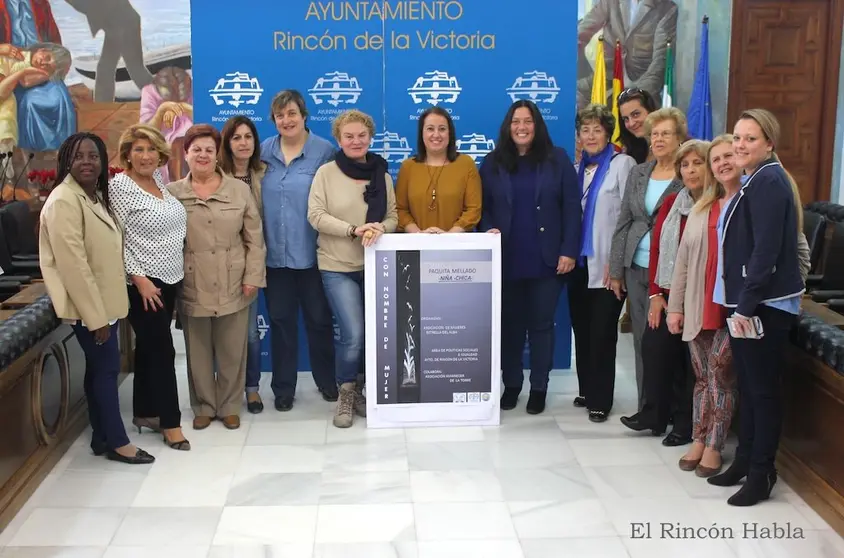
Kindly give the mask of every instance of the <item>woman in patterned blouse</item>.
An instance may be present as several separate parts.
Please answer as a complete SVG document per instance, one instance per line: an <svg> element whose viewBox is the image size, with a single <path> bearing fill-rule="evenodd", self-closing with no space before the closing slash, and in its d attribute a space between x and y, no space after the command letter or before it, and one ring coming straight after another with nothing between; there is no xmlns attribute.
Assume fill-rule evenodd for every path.
<svg viewBox="0 0 844 558"><path fill-rule="evenodd" d="M143 427L162 433L166 444L176 450L190 450L190 444L183 435L175 369L175 352L171 331L176 295L184 275L184 248L187 218L184 206L165 189L159 169L168 163L170 151L161 133L150 126L137 124L124 131L119 141L119 161L126 170L113 178L108 187L115 213L124 229L124 262L129 285L129 319L136 336L133 407L134 413L133 423L140 432Z"/></svg>

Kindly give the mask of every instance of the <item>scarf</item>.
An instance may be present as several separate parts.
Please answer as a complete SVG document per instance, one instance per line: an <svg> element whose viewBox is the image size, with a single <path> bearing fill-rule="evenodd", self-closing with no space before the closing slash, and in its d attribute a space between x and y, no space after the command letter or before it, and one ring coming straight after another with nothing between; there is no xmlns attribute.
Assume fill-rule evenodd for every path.
<svg viewBox="0 0 844 558"><path fill-rule="evenodd" d="M677 195L673 205L668 214L663 224L659 241L659 255L656 276L656 282L659 287L670 290L675 263L680 241L680 233L682 218L688 216L695 203L690 194L688 189L684 188Z"/></svg>
<svg viewBox="0 0 844 558"><path fill-rule="evenodd" d="M347 157L343 151L339 150L335 157L335 162L345 175L355 180L368 180L363 196L364 200L368 205L366 216L366 223L379 223L384 220L387 209L386 174L388 170L388 163L382 156L367 151L365 162L355 161Z"/></svg>
<svg viewBox="0 0 844 558"><path fill-rule="evenodd" d="M608 144L602 151L594 155L590 155L584 151L582 155L581 163L578 172L579 186L583 189L586 168L592 164L597 164L596 171L587 191L582 194L586 199L583 216L581 240L582 244L580 254L582 263L586 258L594 256L593 237L593 227L598 195L604 179L609 169L615 150L613 144Z"/></svg>

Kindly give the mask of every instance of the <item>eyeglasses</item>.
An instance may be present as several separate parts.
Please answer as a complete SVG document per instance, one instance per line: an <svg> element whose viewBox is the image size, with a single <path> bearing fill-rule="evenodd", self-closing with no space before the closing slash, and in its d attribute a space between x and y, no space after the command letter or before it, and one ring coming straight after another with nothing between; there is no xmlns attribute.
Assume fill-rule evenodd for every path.
<svg viewBox="0 0 844 558"><path fill-rule="evenodd" d="M618 101L618 105L623 104L627 102L636 98L644 98L645 92L641 89L636 87L632 87L626 89L619 94Z"/></svg>
<svg viewBox="0 0 844 558"><path fill-rule="evenodd" d="M655 139L659 138L666 139L672 137L676 135L676 132L672 131L663 131L661 132L653 132L649 135L651 139Z"/></svg>

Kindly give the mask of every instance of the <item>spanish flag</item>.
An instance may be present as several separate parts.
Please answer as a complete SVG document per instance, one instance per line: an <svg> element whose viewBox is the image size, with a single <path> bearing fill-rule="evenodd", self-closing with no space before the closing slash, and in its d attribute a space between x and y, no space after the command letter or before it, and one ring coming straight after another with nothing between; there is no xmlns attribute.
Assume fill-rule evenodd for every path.
<svg viewBox="0 0 844 558"><path fill-rule="evenodd" d="M612 143L616 146L616 150L620 151L622 147L620 136L620 130L621 126L618 102L619 97L624 88L624 75L621 42L617 40L615 45L614 60L612 103L612 112L615 118L615 128L612 137Z"/></svg>
<svg viewBox="0 0 844 558"><path fill-rule="evenodd" d="M597 46L592 89L591 96L591 103L596 104L601 104L605 105L607 101L607 90L606 67L603 40L603 37L599 37Z"/></svg>

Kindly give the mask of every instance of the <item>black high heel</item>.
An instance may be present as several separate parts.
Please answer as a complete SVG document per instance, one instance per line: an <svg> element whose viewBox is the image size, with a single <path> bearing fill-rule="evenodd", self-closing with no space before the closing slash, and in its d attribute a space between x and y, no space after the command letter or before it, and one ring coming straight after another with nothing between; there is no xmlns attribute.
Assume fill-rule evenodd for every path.
<svg viewBox="0 0 844 558"><path fill-rule="evenodd" d="M130 464L150 464L156 461L154 457L140 448L137 448L135 456L128 457L118 453L114 450L110 450L106 452L106 458L109 460Z"/></svg>

